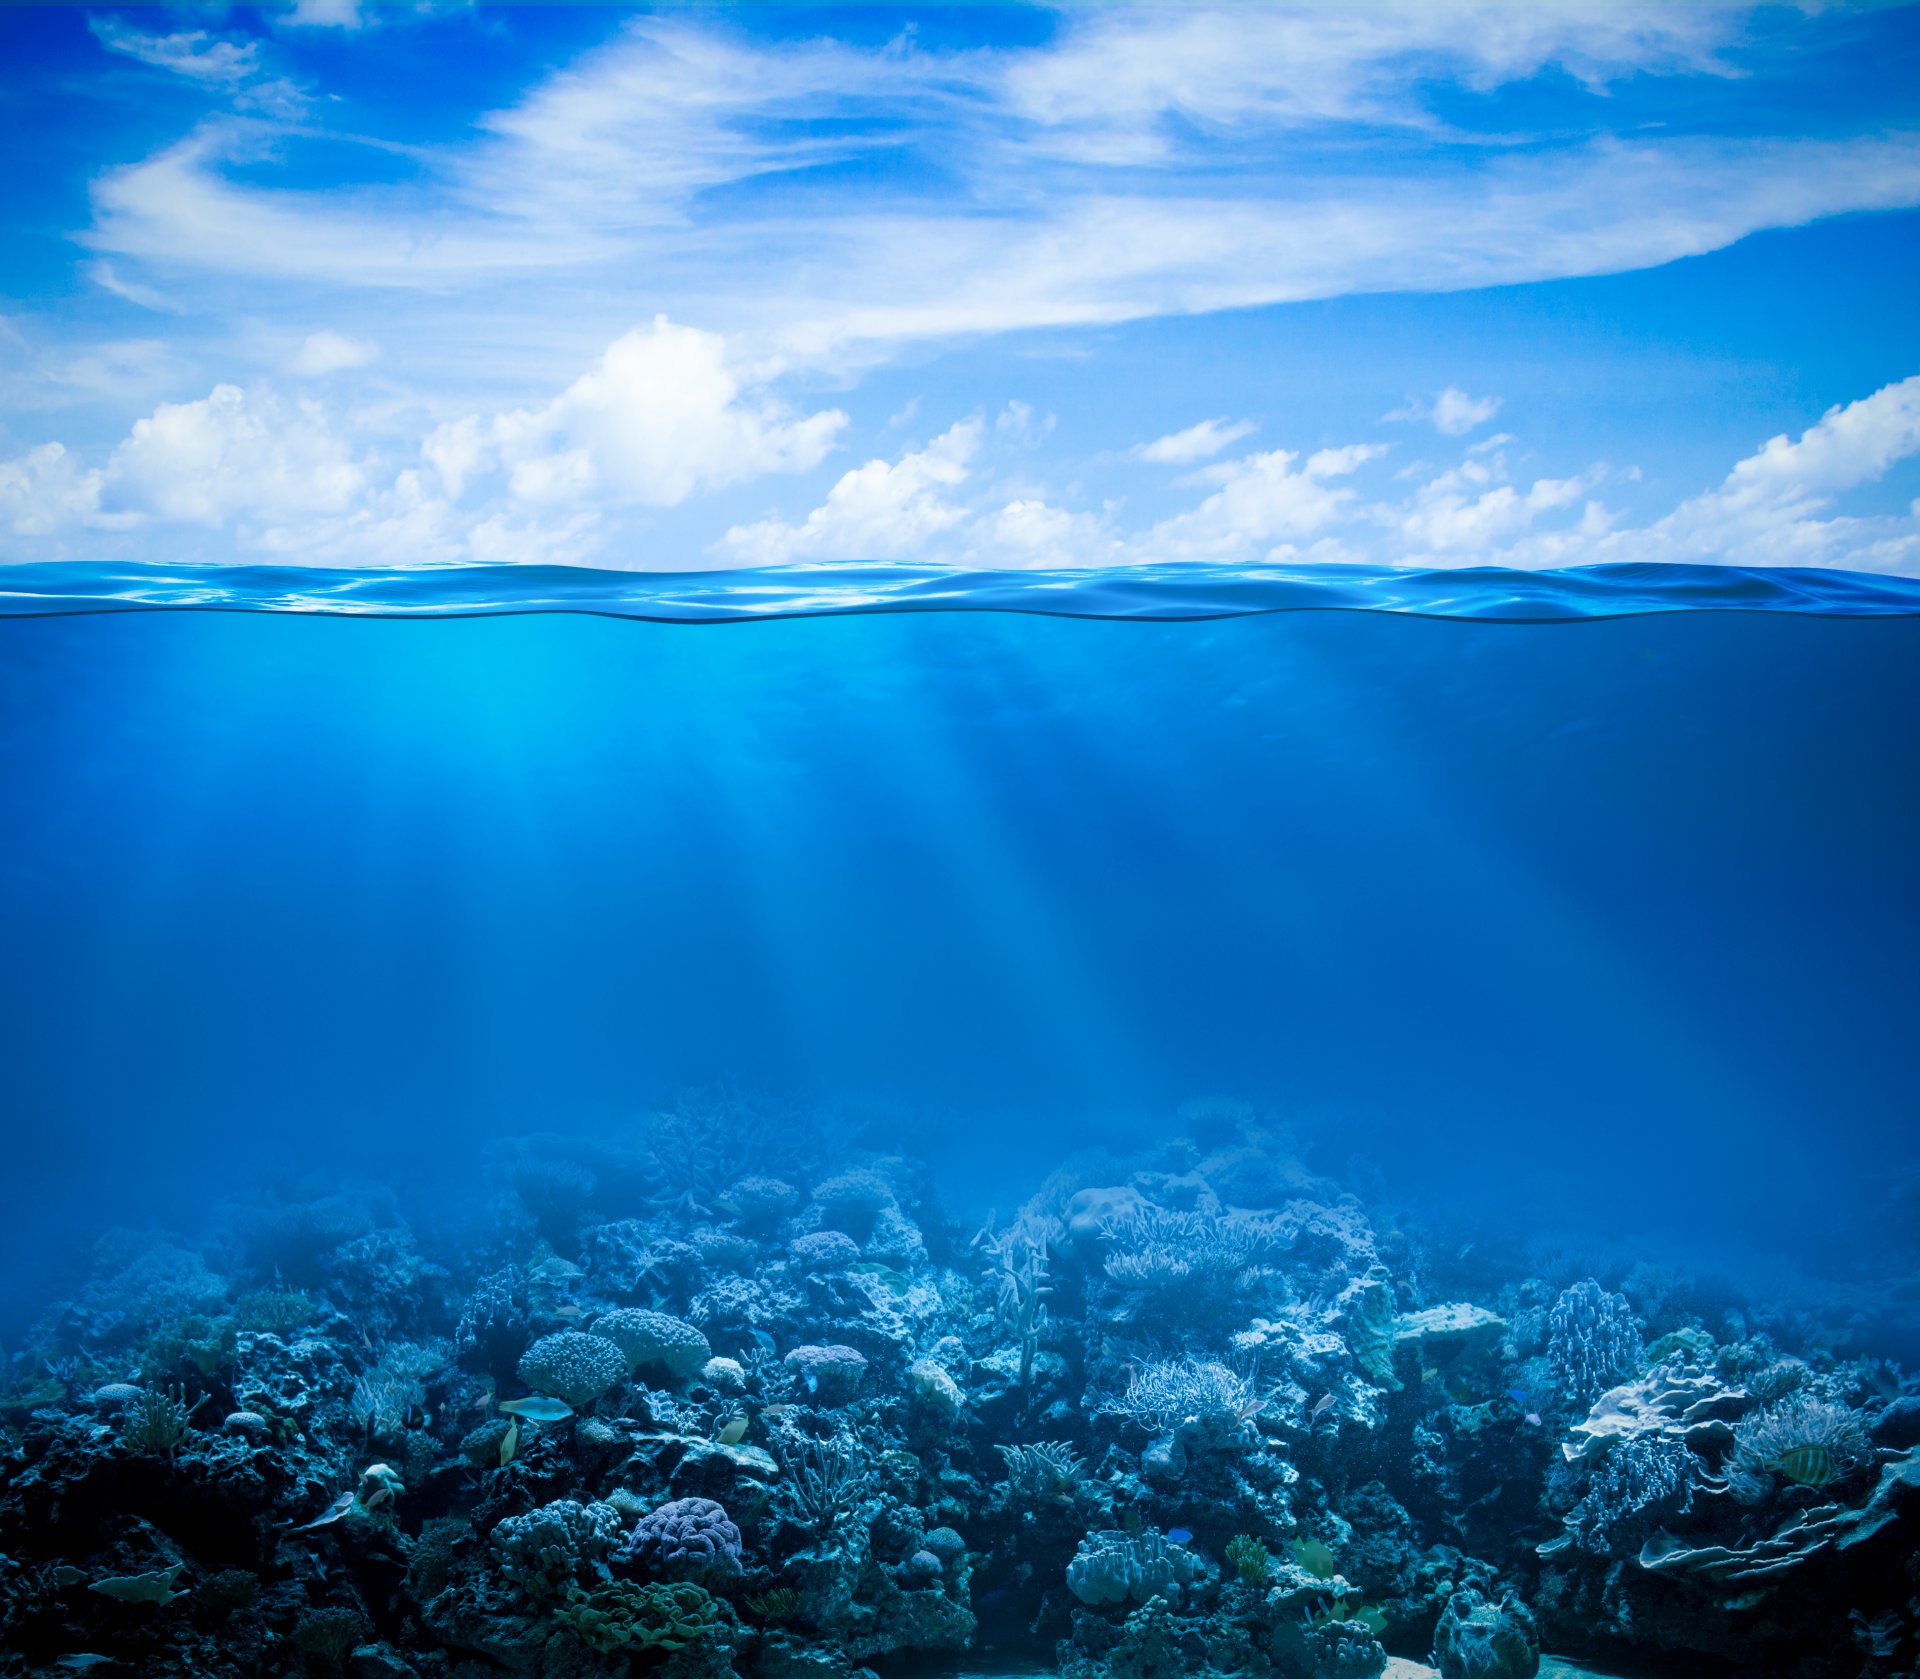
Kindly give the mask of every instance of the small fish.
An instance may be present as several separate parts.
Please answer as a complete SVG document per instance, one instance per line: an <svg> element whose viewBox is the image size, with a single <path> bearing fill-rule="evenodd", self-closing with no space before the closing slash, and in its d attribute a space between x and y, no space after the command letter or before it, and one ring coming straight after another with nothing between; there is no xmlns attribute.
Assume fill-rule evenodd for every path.
<svg viewBox="0 0 1920 1679"><path fill-rule="evenodd" d="M1317 1420L1335 1405L1335 1394L1330 1391L1321 1396L1312 1407L1310 1414L1311 1420Z"/></svg>
<svg viewBox="0 0 1920 1679"><path fill-rule="evenodd" d="M535 1422L557 1422L573 1415L573 1408L558 1399L538 1395L500 1402L498 1409Z"/></svg>
<svg viewBox="0 0 1920 1679"><path fill-rule="evenodd" d="M355 1492L349 1491L339 1495L319 1517L305 1524L289 1525L288 1532L305 1532L335 1523L344 1517L355 1502Z"/></svg>
<svg viewBox="0 0 1920 1679"><path fill-rule="evenodd" d="M1507 1396L1519 1405L1525 1406L1529 1401L1530 1396L1525 1388L1517 1387L1510 1387L1505 1390Z"/></svg>
<svg viewBox="0 0 1920 1679"><path fill-rule="evenodd" d="M777 1351L777 1346L772 1336L764 1330L757 1328L749 1330L750 1336L763 1351L772 1357Z"/></svg>
<svg viewBox="0 0 1920 1679"><path fill-rule="evenodd" d="M519 1419L515 1417L510 1420L509 1426L501 1440L499 1450L499 1463L501 1467L507 1466L513 1459L517 1451L519 1436Z"/></svg>
<svg viewBox="0 0 1920 1679"><path fill-rule="evenodd" d="M1537 1427L1543 1426L1543 1419L1537 1411L1530 1411L1525 1414L1523 1421L1530 1426Z"/></svg>
<svg viewBox="0 0 1920 1679"><path fill-rule="evenodd" d="M1166 1537L1171 1544L1184 1545L1191 1542L1193 1535L1191 1531L1184 1528L1177 1527L1167 1530Z"/></svg>
<svg viewBox="0 0 1920 1679"><path fill-rule="evenodd" d="M719 1444L730 1447L738 1444L745 1436L749 1427L749 1419L744 1415L736 1415L723 1424L715 1437Z"/></svg>
<svg viewBox="0 0 1920 1679"><path fill-rule="evenodd" d="M1786 1479L1798 1485L1812 1487L1823 1486L1835 1478L1837 1465L1831 1449L1819 1443L1803 1443L1787 1450L1771 1461L1769 1466Z"/></svg>

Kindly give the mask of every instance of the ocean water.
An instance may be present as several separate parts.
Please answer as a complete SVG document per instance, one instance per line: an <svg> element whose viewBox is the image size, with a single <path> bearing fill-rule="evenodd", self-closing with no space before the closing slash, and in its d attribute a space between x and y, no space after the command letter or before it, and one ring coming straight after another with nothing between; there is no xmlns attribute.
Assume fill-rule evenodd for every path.
<svg viewBox="0 0 1920 1679"><path fill-rule="evenodd" d="M0 1504L9 1673L98 1654L139 1672L539 1673L1039 1666L1085 1675L1376 1673L1375 1655L1460 1665L1461 1617L1527 1619L1535 1644L1625 1673L1911 1673L1920 1303L1920 585L1853 575L1620 567L1585 574L1222 572L959 576L909 569L752 574L185 571L20 567L0 594L0 1340L8 1357ZM503 1444L502 1400L543 1391L530 1348L623 1309L665 1312L735 1369L647 1368ZM579 1535L552 1577L501 1573L514 1528L569 1498L645 1532L656 1504L701 1495L739 1529L714 1573L611 1564ZM712 1614L683 1637L599 1648L574 1611L680 1578ZM1649 1424L1577 1451L1608 1391L1686 1379L1717 1422ZM864 1466L857 1496L811 1521L792 1501L808 1448ZM1117 1601L1081 1591L1098 1549L1155 1544L1177 1559ZM131 1445L118 1382L195 1407L172 1451ZM409 1489L294 1536L381 1460ZM420 1361L396 1416L355 1399L399 1346ZM187 1597L132 1606L89 1585L175 1568ZM1004 1289L1044 1251L1044 1325L1009 1323ZM999 1449L1051 1443L1085 1467L1037 1483ZM477 1334L476 1292L503 1276L517 1330ZM1778 1564L1774 1535L1821 1520L1827 1537ZM1239 1535L1272 1554L1258 1583L1226 1555ZM1477 1307L1485 1327L1422 1328L1438 1307ZM268 1290L305 1302L268 1328Z"/></svg>

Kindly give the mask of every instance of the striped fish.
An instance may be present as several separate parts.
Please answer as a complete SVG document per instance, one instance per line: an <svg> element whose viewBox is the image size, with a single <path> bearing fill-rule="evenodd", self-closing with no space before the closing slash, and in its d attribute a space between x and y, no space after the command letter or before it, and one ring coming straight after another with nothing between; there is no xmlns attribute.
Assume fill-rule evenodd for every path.
<svg viewBox="0 0 1920 1679"><path fill-rule="evenodd" d="M1815 1487L1824 1485L1833 1480L1836 1474L1836 1464L1831 1448L1819 1443L1801 1443L1790 1448L1771 1461L1769 1467L1786 1479L1800 1486Z"/></svg>

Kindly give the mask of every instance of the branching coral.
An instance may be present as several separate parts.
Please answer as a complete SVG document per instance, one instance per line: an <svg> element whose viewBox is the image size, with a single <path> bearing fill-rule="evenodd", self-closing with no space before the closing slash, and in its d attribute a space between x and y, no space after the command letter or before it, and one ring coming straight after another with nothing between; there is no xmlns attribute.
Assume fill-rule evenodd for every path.
<svg viewBox="0 0 1920 1679"><path fill-rule="evenodd" d="M785 1473L780 1491L790 1518L819 1537L825 1537L866 1492L869 1482L866 1464L855 1442L841 1434L823 1440L788 1431L775 1435L775 1450Z"/></svg>
<svg viewBox="0 0 1920 1679"><path fill-rule="evenodd" d="M1030 1509L1046 1504L1072 1503L1085 1475L1085 1462L1067 1442L1037 1442L996 1447L1008 1470L1002 1485L1007 1503L1015 1508Z"/></svg>
<svg viewBox="0 0 1920 1679"><path fill-rule="evenodd" d="M1284 1248L1286 1235L1277 1220L1237 1214L1215 1216L1194 1212L1172 1211L1144 1202L1103 1223L1099 1232L1109 1246L1104 1265L1107 1276L1121 1287L1203 1300L1230 1294L1248 1268Z"/></svg>
<svg viewBox="0 0 1920 1679"><path fill-rule="evenodd" d="M1176 1360L1153 1360L1135 1369L1126 1392L1108 1405L1153 1433L1166 1434L1187 1425L1210 1426L1227 1435L1238 1435L1264 1407L1264 1400L1252 1379L1213 1361L1187 1358Z"/></svg>
<svg viewBox="0 0 1920 1679"><path fill-rule="evenodd" d="M1566 1289L1552 1307L1548 1319L1550 1336L1547 1357L1561 1392L1584 1405L1605 1391L1634 1377L1644 1356L1639 1323L1625 1297L1608 1293L1591 1277Z"/></svg>
<svg viewBox="0 0 1920 1679"><path fill-rule="evenodd" d="M160 1389L144 1387L126 1409L120 1436L130 1451L143 1455L172 1457L191 1437L191 1417L205 1401L204 1396L188 1405L183 1388Z"/></svg>

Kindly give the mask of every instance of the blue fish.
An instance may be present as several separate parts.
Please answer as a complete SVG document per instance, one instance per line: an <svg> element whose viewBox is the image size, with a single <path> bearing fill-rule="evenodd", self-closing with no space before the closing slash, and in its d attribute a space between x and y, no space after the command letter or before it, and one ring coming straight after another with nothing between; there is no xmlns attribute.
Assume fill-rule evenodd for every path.
<svg viewBox="0 0 1920 1679"><path fill-rule="evenodd" d="M1167 1531L1166 1537L1172 1544L1183 1545L1189 1543L1193 1537L1192 1531L1183 1528L1172 1528Z"/></svg>
<svg viewBox="0 0 1920 1679"><path fill-rule="evenodd" d="M1506 1395L1517 1404L1524 1405L1529 1401L1529 1394L1524 1388L1516 1387L1511 1387L1506 1390Z"/></svg>

